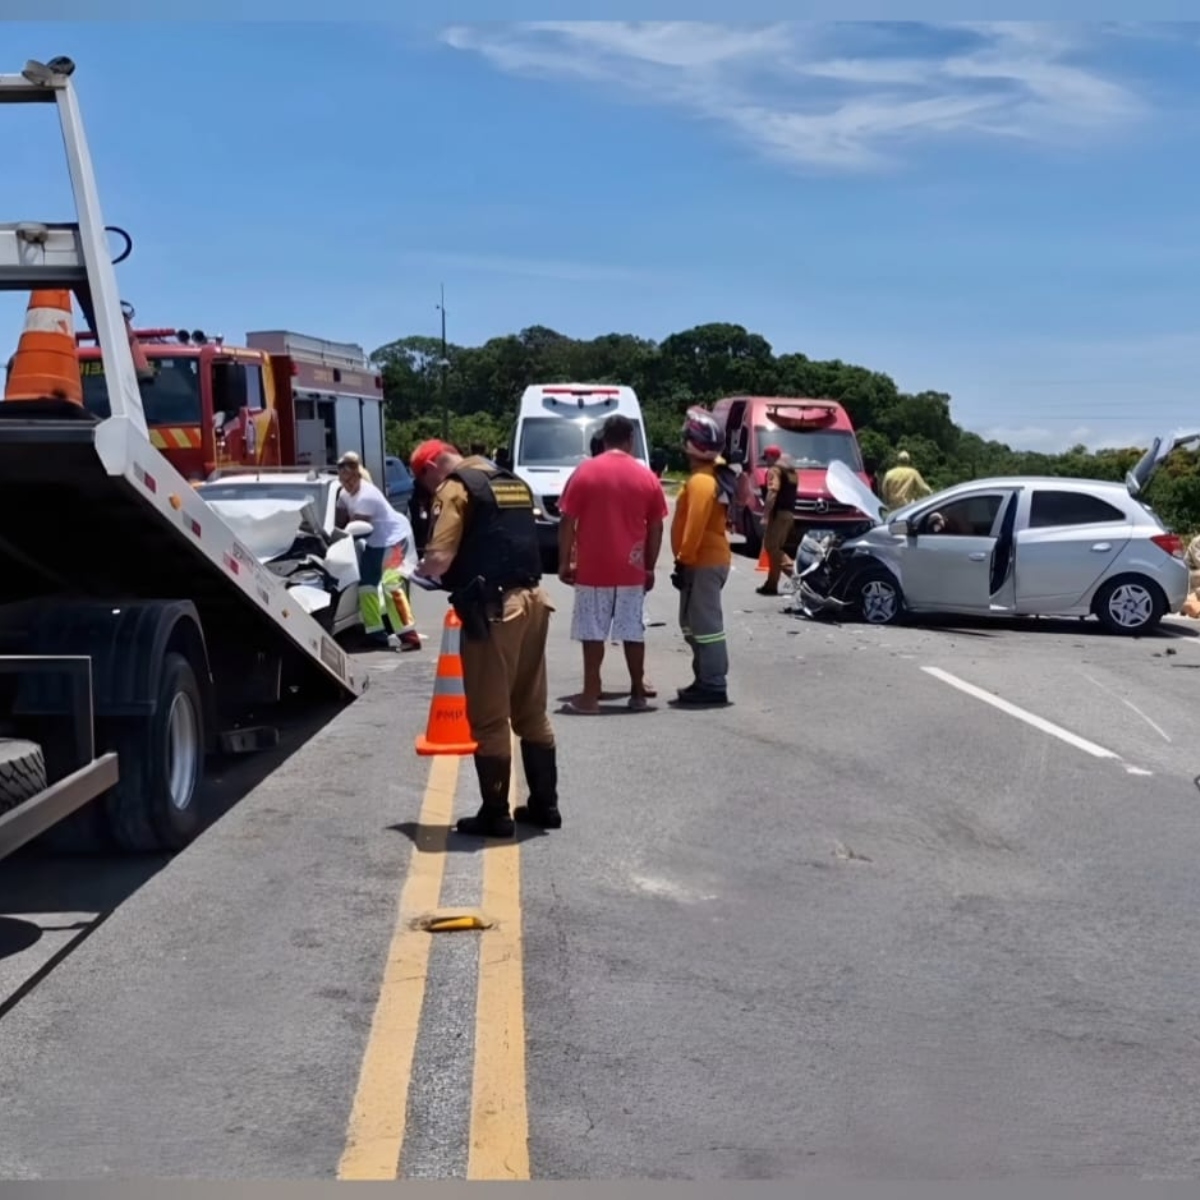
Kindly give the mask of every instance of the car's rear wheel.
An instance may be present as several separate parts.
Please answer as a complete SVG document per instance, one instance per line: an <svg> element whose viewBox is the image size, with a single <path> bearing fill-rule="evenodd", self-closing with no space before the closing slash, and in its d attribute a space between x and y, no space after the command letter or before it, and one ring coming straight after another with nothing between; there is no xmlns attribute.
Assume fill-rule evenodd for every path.
<svg viewBox="0 0 1200 1200"><path fill-rule="evenodd" d="M1146 633L1160 623L1166 611L1166 600L1160 588L1150 580L1135 575L1108 580L1097 592L1093 608L1096 616L1108 632L1124 636L1134 636Z"/></svg>
<svg viewBox="0 0 1200 1200"><path fill-rule="evenodd" d="M847 597L861 620L871 625L889 625L897 623L902 617L904 612L903 594L895 577L883 567L869 567L858 572L847 589Z"/></svg>

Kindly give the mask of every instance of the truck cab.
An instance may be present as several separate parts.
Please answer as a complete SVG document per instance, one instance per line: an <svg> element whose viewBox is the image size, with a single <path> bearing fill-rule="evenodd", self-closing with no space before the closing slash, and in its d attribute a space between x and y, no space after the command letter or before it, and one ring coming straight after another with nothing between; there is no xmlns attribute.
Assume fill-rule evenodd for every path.
<svg viewBox="0 0 1200 1200"><path fill-rule="evenodd" d="M287 432L288 423L280 420L281 405L290 399L290 364L256 349L225 346L220 339L209 340L201 331L143 329L131 331L149 375L138 382L151 442L192 483L202 481L214 470L228 466L280 466L291 447L281 447L281 435ZM102 421L110 416L110 404L103 360L92 334L77 334L85 409Z"/></svg>
<svg viewBox="0 0 1200 1200"><path fill-rule="evenodd" d="M540 540L544 555L557 559L559 500L574 469L591 455L591 440L599 434L608 417L619 413L634 422L634 458L652 468L640 403L634 389L626 386L565 383L531 385L524 390L518 409L510 446L497 455L499 464L516 473L533 491Z"/></svg>
<svg viewBox="0 0 1200 1200"><path fill-rule="evenodd" d="M797 469L798 483L792 551L806 532L848 532L866 520L857 510L838 501L827 488L826 471L832 461L841 461L870 487L854 426L844 407L835 400L800 397L737 396L720 399L711 411L725 432L725 458L741 468L736 493L729 511L729 530L745 536L748 551L756 556L761 551L763 500L768 468L764 453L768 446L778 446Z"/></svg>

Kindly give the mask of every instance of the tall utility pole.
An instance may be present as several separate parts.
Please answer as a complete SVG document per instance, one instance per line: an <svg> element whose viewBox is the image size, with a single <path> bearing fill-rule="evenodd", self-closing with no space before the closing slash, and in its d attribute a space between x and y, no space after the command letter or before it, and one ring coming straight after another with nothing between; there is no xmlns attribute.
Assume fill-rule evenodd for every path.
<svg viewBox="0 0 1200 1200"><path fill-rule="evenodd" d="M446 394L446 380L448 364L446 330L446 312L444 300L444 283L441 287L439 308L441 316L441 350L440 373L440 394L442 425L442 439L449 441L449 418Z"/></svg>

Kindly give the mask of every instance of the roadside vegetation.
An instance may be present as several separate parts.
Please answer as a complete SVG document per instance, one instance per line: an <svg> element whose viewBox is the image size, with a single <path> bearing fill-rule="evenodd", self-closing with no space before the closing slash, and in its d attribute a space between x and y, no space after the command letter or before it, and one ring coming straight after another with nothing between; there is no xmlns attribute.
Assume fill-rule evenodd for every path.
<svg viewBox="0 0 1200 1200"><path fill-rule="evenodd" d="M1021 451L963 429L952 420L950 395L932 390L904 394L886 373L839 361L814 361L799 353L776 355L767 340L737 324L713 323L676 333L659 342L617 332L586 341L569 338L539 325L471 347L448 344L443 369L440 339L413 335L390 343L374 352L385 379L389 451L405 456L419 439L440 433L443 391L452 437L457 443L483 442L490 447L505 444L519 395L529 383L576 381L630 385L640 397L651 443L669 451L668 479L685 468L677 446L680 417L690 403L708 404L728 394L828 397L843 402L856 426L868 468L883 473L906 448L934 489L973 478L1002 474L1042 474L1120 480L1145 449L1137 446L1092 452L1080 445L1058 455ZM1177 452L1153 481L1147 498L1167 524L1185 536L1200 528L1200 453Z"/></svg>

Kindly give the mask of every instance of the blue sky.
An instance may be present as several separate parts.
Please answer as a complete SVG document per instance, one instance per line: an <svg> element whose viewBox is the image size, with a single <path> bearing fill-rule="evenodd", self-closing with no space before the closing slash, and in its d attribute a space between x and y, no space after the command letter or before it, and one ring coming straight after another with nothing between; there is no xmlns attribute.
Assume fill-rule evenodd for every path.
<svg viewBox="0 0 1200 1200"><path fill-rule="evenodd" d="M438 25L280 23L4 23L5 72L60 52L74 57L107 222L130 230L136 248L117 276L141 323L197 327L238 340L249 329L283 327L375 347L399 335L438 332L438 284L446 283L449 337L465 344L540 323L581 338L618 330L656 338L707 320L740 322L784 350L854 362L892 374L902 388L948 390L960 424L1030 448L1141 442L1160 427L1200 424L1200 231L1195 214L1200 168L1200 25L807 23L760 25L581 23ZM52 111L2 110L4 220L73 217ZM15 341L25 298L6 295L0 312Z"/></svg>

